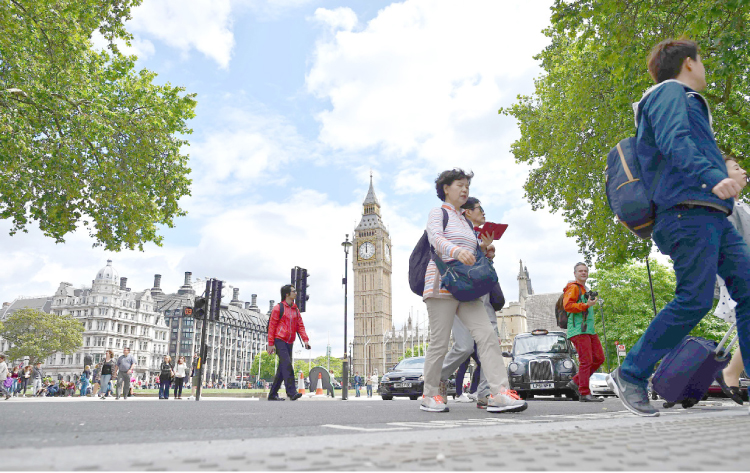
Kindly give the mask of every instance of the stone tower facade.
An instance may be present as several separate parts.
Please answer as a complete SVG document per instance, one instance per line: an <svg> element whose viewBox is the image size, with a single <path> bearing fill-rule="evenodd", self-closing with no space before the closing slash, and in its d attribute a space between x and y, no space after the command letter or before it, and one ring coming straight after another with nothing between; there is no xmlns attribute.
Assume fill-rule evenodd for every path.
<svg viewBox="0 0 750 473"><path fill-rule="evenodd" d="M386 362L385 335L392 330L391 243L389 233L381 218L380 205L375 195L371 175L369 189L363 204L362 218L354 231L352 264L354 277L354 335L352 359L352 374L357 371L361 376L369 375L376 369L381 376Z"/></svg>

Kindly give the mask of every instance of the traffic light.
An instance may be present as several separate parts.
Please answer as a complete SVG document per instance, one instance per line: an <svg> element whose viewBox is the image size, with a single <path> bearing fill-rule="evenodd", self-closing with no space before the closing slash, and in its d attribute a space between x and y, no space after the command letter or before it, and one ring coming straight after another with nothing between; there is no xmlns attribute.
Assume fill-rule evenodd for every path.
<svg viewBox="0 0 750 473"><path fill-rule="evenodd" d="M194 303L192 309L188 315L187 310L190 310L192 308L187 307L183 309L185 316L191 316L202 320L205 314L207 303L206 297L199 296L194 299Z"/></svg>
<svg viewBox="0 0 750 473"><path fill-rule="evenodd" d="M212 280L212 301L213 305L212 310L210 314L214 319L218 321L220 312L222 295L223 282L219 280Z"/></svg>
<svg viewBox="0 0 750 473"><path fill-rule="evenodd" d="M300 268L297 272L297 298L296 302L300 312L306 312L306 301L309 300L309 296L307 293L307 289L309 285L307 281L309 275L306 269Z"/></svg>

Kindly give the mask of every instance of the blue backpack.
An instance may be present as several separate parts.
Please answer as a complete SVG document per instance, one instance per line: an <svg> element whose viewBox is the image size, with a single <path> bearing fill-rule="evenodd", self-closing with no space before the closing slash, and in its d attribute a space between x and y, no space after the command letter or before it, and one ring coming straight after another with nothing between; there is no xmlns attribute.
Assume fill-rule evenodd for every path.
<svg viewBox="0 0 750 473"><path fill-rule="evenodd" d="M650 199L648 195L652 195L659 180L658 176L662 173L667 163L665 158L660 164L655 178L647 192L646 184L642 180L642 176L637 157L637 137L630 137L622 140L608 153L605 171L605 189L609 207L616 216L619 222L638 237L645 240L651 239L656 211L654 203ZM702 101L709 107L701 95L694 92L687 92L687 97L694 97ZM661 82L660 85L670 81Z"/></svg>
<svg viewBox="0 0 750 473"><path fill-rule="evenodd" d="M417 295L422 296L425 288L425 273L430 260L432 259L432 249L427 236L426 229L413 250L409 260L409 269L408 274L410 289ZM443 207L442 211L443 215L443 231L446 228L449 216L447 212Z"/></svg>
<svg viewBox="0 0 750 473"><path fill-rule="evenodd" d="M642 180L636 152L637 139L633 136L622 140L608 153L605 171L605 184L606 194L609 206L621 224L640 238L645 239L651 238L655 216L655 206L649 198L645 184Z"/></svg>

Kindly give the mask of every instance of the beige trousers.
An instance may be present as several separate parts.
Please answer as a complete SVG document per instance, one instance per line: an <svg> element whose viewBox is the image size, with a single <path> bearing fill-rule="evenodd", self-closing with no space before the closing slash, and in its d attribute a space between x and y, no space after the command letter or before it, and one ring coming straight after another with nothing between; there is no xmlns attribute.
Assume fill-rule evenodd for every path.
<svg viewBox="0 0 750 473"><path fill-rule="evenodd" d="M490 394L496 394L503 389L508 389L508 379L498 338L490 322L481 299L467 302L460 302L455 299L449 299L427 298L426 303L429 318L430 334L430 343L427 350L424 369L424 396L431 397L438 395L443 362L449 348L451 329L456 315L468 330L477 344L479 357L482 362L482 370L485 374L490 387Z"/></svg>

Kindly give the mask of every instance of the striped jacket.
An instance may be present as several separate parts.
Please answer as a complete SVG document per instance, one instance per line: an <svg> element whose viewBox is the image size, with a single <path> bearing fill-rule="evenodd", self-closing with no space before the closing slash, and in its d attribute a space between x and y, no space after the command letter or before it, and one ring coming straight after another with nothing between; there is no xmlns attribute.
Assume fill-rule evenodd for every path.
<svg viewBox="0 0 750 473"><path fill-rule="evenodd" d="M464 209L455 209L450 203L443 203L441 207L436 207L430 211L427 224L427 233L429 242L444 262L454 261L460 249L466 249L473 253L476 251L478 240L476 234L464 216ZM453 298L449 291L440 287L440 275L433 260L428 263L425 275L425 286L423 294L423 300L433 297L449 299ZM449 217L444 231L443 229L443 214L441 209L446 209Z"/></svg>

